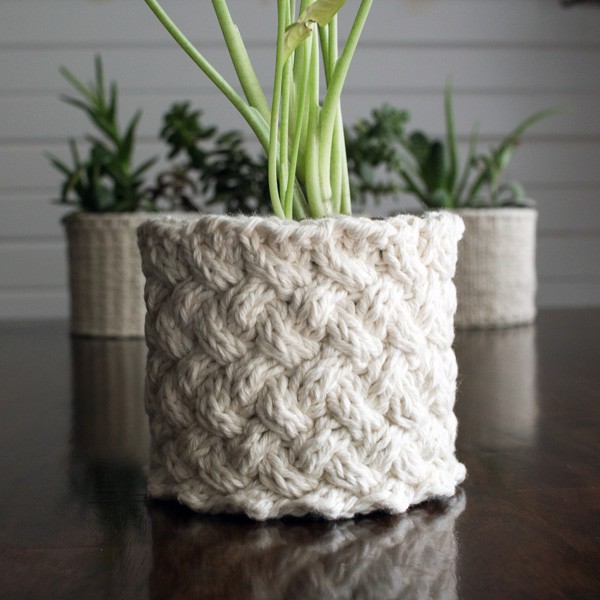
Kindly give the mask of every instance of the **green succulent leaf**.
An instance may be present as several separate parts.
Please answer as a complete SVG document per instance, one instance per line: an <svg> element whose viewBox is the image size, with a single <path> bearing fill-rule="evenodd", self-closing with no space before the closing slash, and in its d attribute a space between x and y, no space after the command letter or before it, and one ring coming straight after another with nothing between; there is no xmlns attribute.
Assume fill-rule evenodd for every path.
<svg viewBox="0 0 600 600"><path fill-rule="evenodd" d="M440 141L434 141L431 145L427 159L422 170L422 174L428 190L432 192L437 192L444 185L446 170L446 160L444 144Z"/></svg>

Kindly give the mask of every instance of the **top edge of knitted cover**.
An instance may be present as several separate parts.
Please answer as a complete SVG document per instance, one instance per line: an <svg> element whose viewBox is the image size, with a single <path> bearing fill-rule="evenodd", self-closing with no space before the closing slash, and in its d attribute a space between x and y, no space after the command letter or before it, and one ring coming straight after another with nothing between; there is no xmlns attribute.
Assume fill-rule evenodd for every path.
<svg viewBox="0 0 600 600"><path fill-rule="evenodd" d="M63 219L63 223L67 225L74 223L101 223L118 222L139 223L153 216L160 217L164 217L166 213L156 213L143 211L133 212L114 212L100 213L81 211L77 211L66 215Z"/></svg>
<svg viewBox="0 0 600 600"><path fill-rule="evenodd" d="M149 215L149 218L143 221L138 228L138 234L143 235L161 231L174 233L188 231L190 227L226 227L230 230L246 231L249 229L260 229L262 233L293 234L301 230L309 230L313 233L327 233L333 227L340 227L347 231L359 234L380 233L388 229L398 230L407 227L440 227L444 234L459 240L464 230L464 225L460 216L450 211L427 212L422 215L403 214L383 219L373 219L366 217L343 215L337 215L299 221L283 219L275 216L239 216L207 214L201 215Z"/></svg>
<svg viewBox="0 0 600 600"><path fill-rule="evenodd" d="M501 217L511 218L515 217L528 218L534 218L538 213L537 208L531 207L464 207L460 208L454 209L455 214L464 217L492 218Z"/></svg>

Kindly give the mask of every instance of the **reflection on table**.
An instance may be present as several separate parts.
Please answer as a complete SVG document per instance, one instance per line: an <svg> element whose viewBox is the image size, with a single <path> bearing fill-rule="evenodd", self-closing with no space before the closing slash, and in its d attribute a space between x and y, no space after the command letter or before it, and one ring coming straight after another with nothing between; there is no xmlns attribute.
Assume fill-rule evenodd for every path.
<svg viewBox="0 0 600 600"><path fill-rule="evenodd" d="M394 600L400 598L452 599L457 597L456 586L457 543L454 533L455 521L465 508L464 493L448 501L427 503L404 515L392 516L382 514L336 522L306 519L288 519L258 523L242 518L195 515L169 503L153 503L151 509L153 548L153 560L150 584L153 598L178 597L200 597L204 599L243 598L249 600L268 598L287 600L318 600L326 598Z"/></svg>
<svg viewBox="0 0 600 600"><path fill-rule="evenodd" d="M534 443L539 410L538 396L536 334L535 325L495 330L475 330L458 332L455 339L455 347L459 369L456 411L459 422L459 440L468 440L469 446L485 450L498 450L529 446ZM460 399L469 399L465 403Z"/></svg>

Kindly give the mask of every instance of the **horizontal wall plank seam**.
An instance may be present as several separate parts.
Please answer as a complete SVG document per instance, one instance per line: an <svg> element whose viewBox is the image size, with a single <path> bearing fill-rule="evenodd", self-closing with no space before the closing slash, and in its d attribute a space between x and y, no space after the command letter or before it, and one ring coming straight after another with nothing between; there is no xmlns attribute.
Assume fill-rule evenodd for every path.
<svg viewBox="0 0 600 600"><path fill-rule="evenodd" d="M523 41L507 43L499 40L478 40L470 41L446 39L438 41L383 39L379 40L361 39L360 49L411 50L445 49L468 50L478 49L491 50L554 50L594 53L600 53L600 43L571 41L567 42L535 41ZM84 41L70 42L66 41L52 42L0 42L0 51L29 52L64 51L136 50L143 49L159 50L172 48L176 42L168 40L148 41L90 42ZM218 39L210 40L201 40L190 36L190 41L201 50L222 49L223 41ZM249 39L244 42L249 52L253 50L272 50L275 41L261 41ZM340 36L339 41L340 47L344 46L347 38Z"/></svg>
<svg viewBox="0 0 600 600"><path fill-rule="evenodd" d="M589 86L581 87L567 85L563 87L551 87L505 86L501 88L479 87L464 85L454 88L454 96L455 104L459 104L460 98L466 96L530 96L566 95L571 98L584 97L598 97L598 87L591 82ZM126 82L119 82L120 97L134 96L165 97L202 94L204 96L214 96L222 99L222 93L211 84L205 82L200 74L196 85L190 86L129 87ZM445 82L441 81L437 85L408 87L401 84L392 86L378 85L362 87L356 84L345 86L342 99L359 96L373 96L384 94L397 93L400 97L423 96L436 96L441 98ZM41 88L35 89L19 87L0 89L0 98L42 98L59 102L60 94L72 94L74 90L58 86L54 88ZM272 86L264 85L263 89L266 94L272 94Z"/></svg>
<svg viewBox="0 0 600 600"><path fill-rule="evenodd" d="M0 137L0 149L4 147L8 148L37 146L41 144L58 145L69 139L73 139L79 143L83 143L87 142L85 136L67 136L63 137L49 136L40 136L38 137L8 137L4 138ZM562 144L574 143L591 144L593 145L600 144L600 134L580 135L556 135L550 134L534 135L530 134L526 138L521 144L536 143L560 146ZM504 135L483 135L478 138L479 144L498 144L504 137ZM158 135L154 136L150 135L141 135L137 137L138 144L153 144L160 141ZM470 135L466 134L459 134L456 136L458 143L468 143L470 139ZM247 136L245 136L247 141L254 142ZM40 152L45 152L42 148Z"/></svg>

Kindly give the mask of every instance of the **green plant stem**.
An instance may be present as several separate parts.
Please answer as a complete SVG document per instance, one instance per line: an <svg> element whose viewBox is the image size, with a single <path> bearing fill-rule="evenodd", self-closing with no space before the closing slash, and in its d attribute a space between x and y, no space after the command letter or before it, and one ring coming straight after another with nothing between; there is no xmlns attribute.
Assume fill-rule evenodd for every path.
<svg viewBox="0 0 600 600"><path fill-rule="evenodd" d="M269 128L268 124L259 111L244 100L205 58L179 29L160 5L157 0L144 0L164 27L179 45L234 106L247 122L263 147L267 152L269 143Z"/></svg>
<svg viewBox="0 0 600 600"><path fill-rule="evenodd" d="M285 214L289 217L293 208L292 203L292 198L294 193L296 176L300 147L306 116L308 80L310 72L308 67L310 60L311 44L305 42L296 59L301 62L301 67L299 71L301 78L298 87L295 104L297 108L295 118L294 128L290 160L289 178L285 195L284 208Z"/></svg>
<svg viewBox="0 0 600 600"><path fill-rule="evenodd" d="M280 111L282 96L283 76L285 63L284 50L284 36L288 20L289 0L277 0L278 10L277 40L274 85L271 113L270 132L270 137L268 151L268 169L269 189L275 213L279 216L284 217L279 191L278 162L278 153L280 145L278 142Z"/></svg>
<svg viewBox="0 0 600 600"><path fill-rule="evenodd" d="M305 143L305 182L307 199L312 217L319 217L327 214L326 204L329 200L323 198L321 194L319 160L319 148L318 125L321 111L319 103L319 69L318 38L314 35L309 38L312 47L310 53L308 91L307 96L309 108L308 112L307 137Z"/></svg>
<svg viewBox="0 0 600 600"><path fill-rule="evenodd" d="M289 178L293 178L295 174L290 168L289 159L290 111L290 104L293 70L293 65L296 55L292 55L286 62L284 66L282 88L282 95L281 114L279 144L280 149L279 170L280 170L279 179L280 184L279 188L284 196L289 184Z"/></svg>
<svg viewBox="0 0 600 600"><path fill-rule="evenodd" d="M320 28L328 33L326 37L327 42L326 53L324 53L324 69L327 86L329 86L332 74L333 74L338 58L338 35L337 18L333 18L329 23L326 28Z"/></svg>
<svg viewBox="0 0 600 600"><path fill-rule="evenodd" d="M338 111L341 94L349 68L372 4L374 0L362 0L341 55L337 61L324 100L319 129L319 164L321 189L324 198L329 198L331 194L330 169L333 134Z"/></svg>
<svg viewBox="0 0 600 600"><path fill-rule="evenodd" d="M234 22L229 11L226 0L212 0L213 6L223 34L234 67L248 103L256 109L267 122L270 118L270 110L263 91L257 78L244 43L238 28Z"/></svg>

